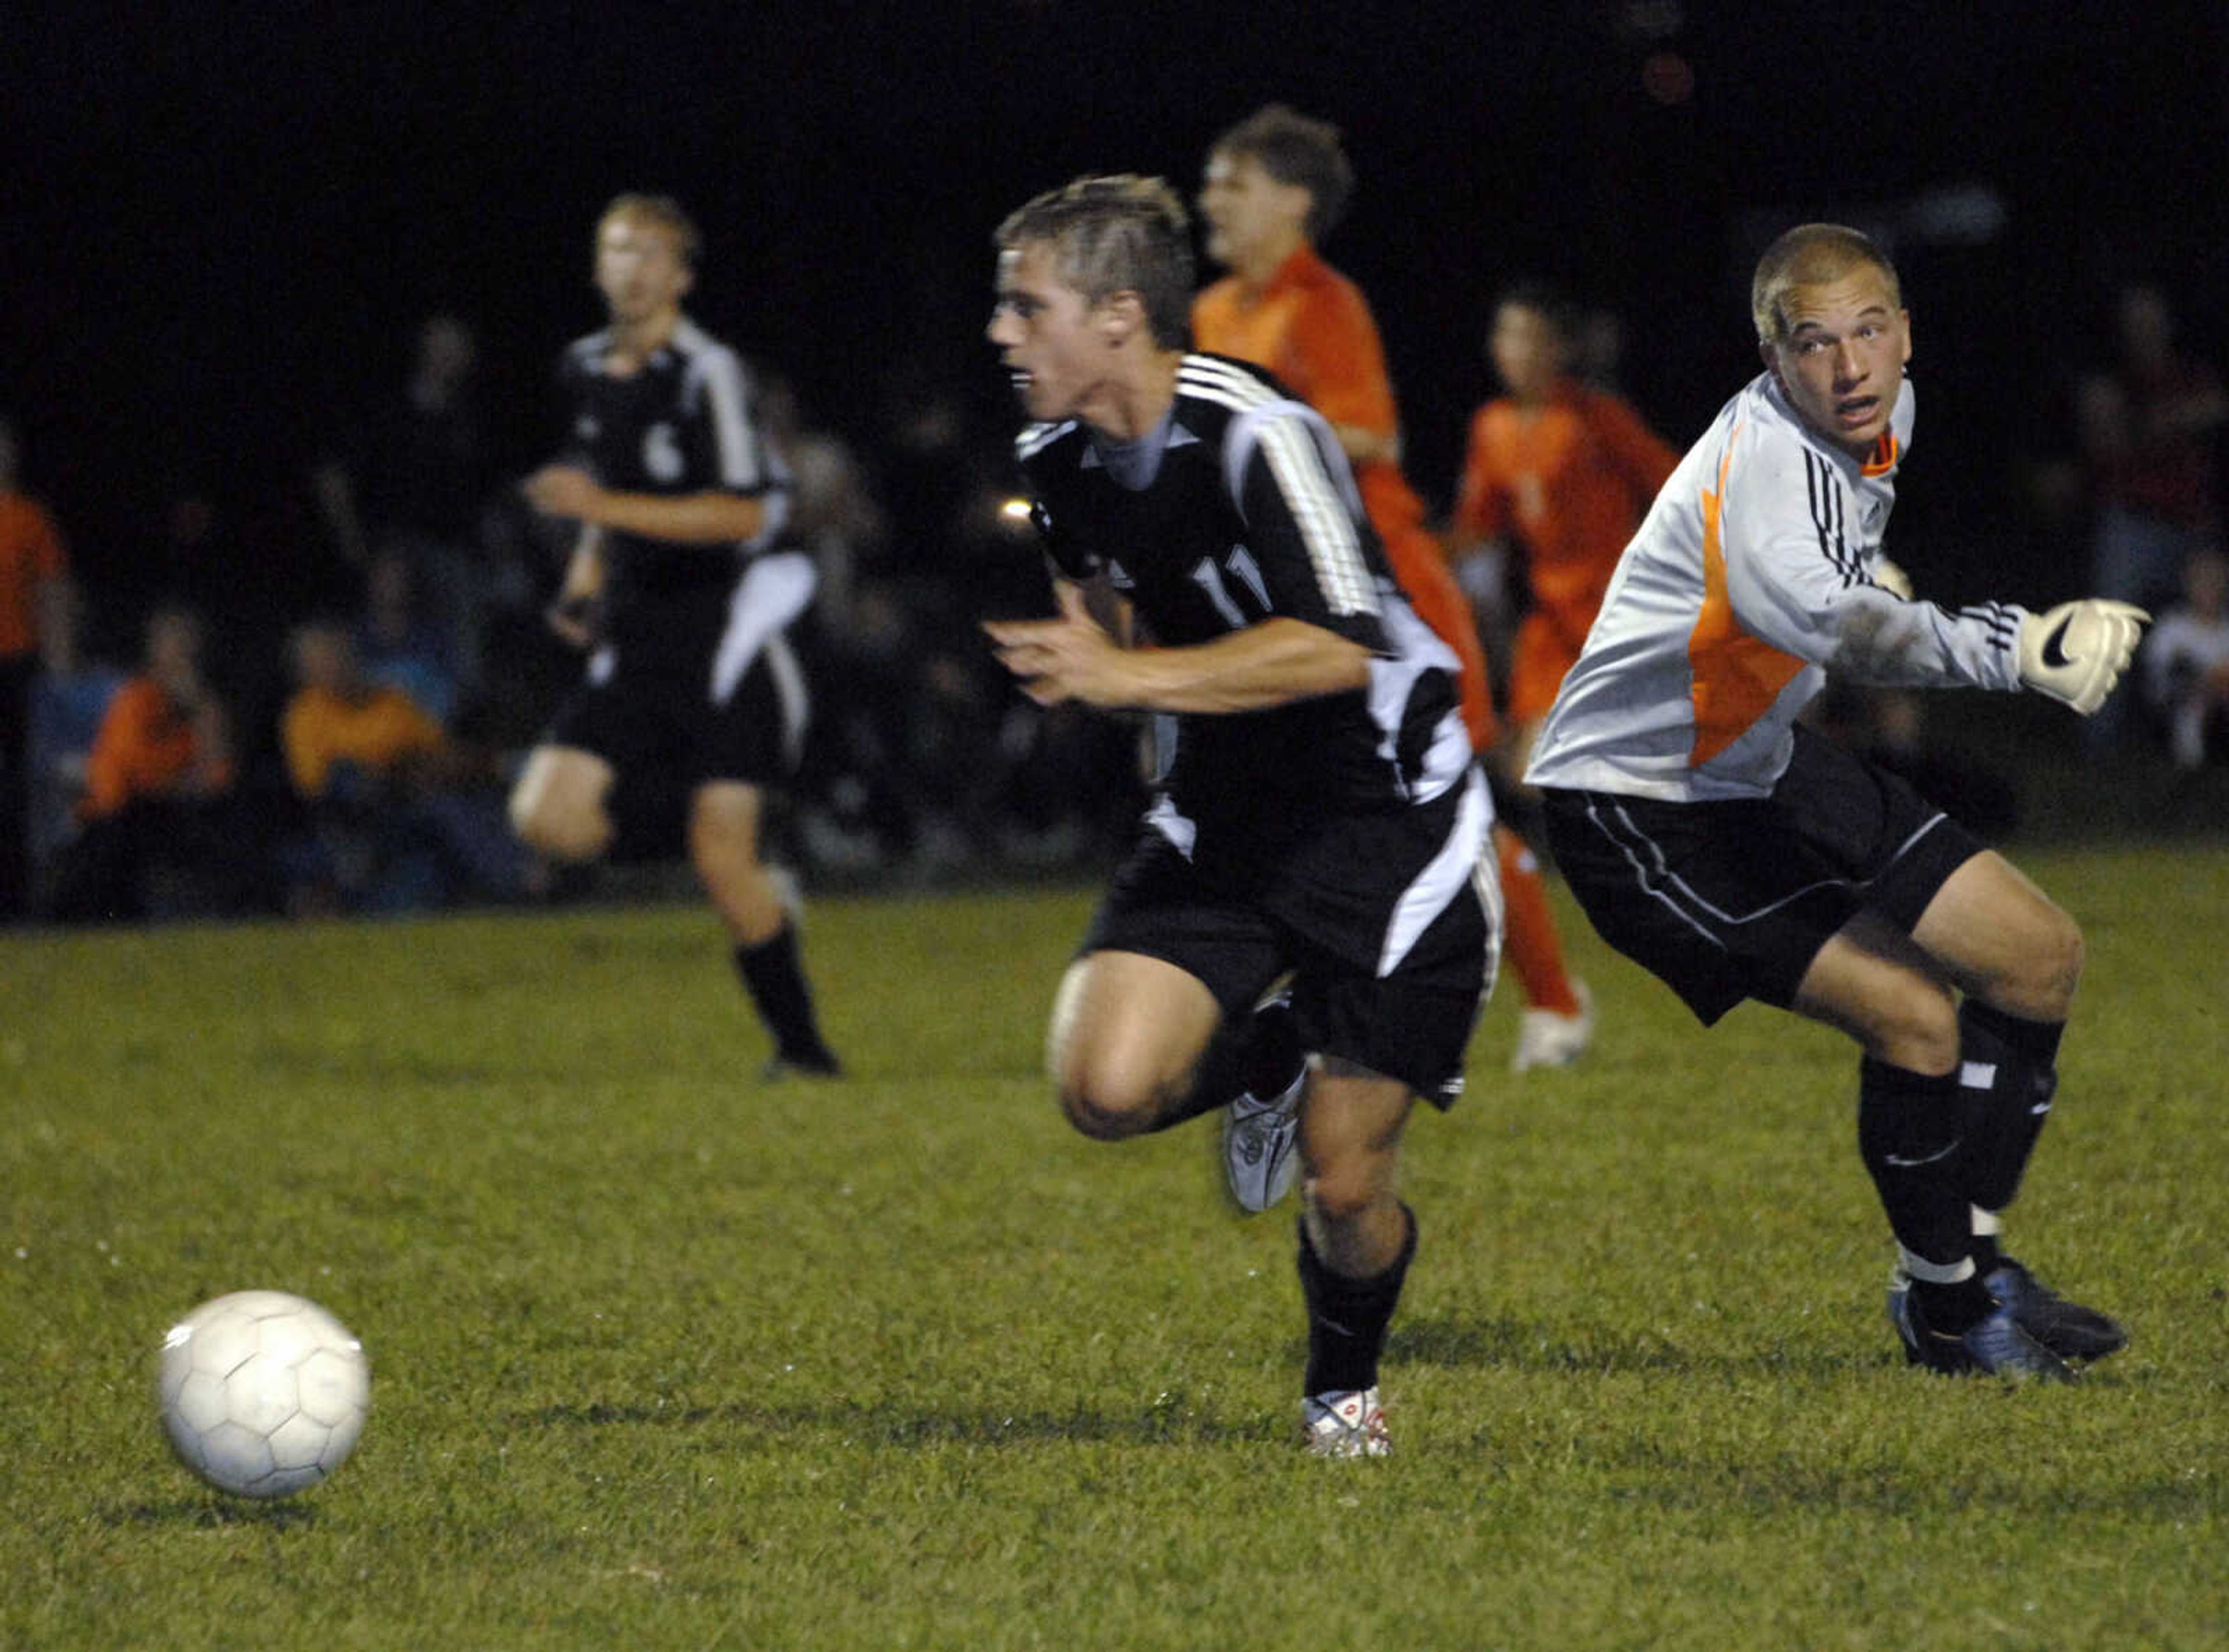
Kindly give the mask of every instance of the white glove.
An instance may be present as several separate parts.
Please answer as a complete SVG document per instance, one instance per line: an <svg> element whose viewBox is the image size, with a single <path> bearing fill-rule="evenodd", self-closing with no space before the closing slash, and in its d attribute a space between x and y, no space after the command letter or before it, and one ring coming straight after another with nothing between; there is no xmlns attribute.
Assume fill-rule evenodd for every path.
<svg viewBox="0 0 2229 1652"><path fill-rule="evenodd" d="M1906 601L1913 600L1915 593L1911 579L1902 568L1884 556L1877 558L1871 575L1872 583Z"/></svg>
<svg viewBox="0 0 2229 1652"><path fill-rule="evenodd" d="M2063 603L2040 614L2024 616L2018 640L2020 676L2023 685L2065 704L2084 717L2098 710L2129 665L2149 614L2132 604L2108 599L2088 599Z"/></svg>

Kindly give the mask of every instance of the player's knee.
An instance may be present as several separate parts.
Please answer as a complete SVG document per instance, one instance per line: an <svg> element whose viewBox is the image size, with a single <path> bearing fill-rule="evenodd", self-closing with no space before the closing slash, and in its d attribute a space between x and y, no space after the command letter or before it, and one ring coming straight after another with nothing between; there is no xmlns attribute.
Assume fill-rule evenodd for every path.
<svg viewBox="0 0 2229 1652"><path fill-rule="evenodd" d="M1149 1107L1126 1104L1123 1099L1101 1092L1062 1087L1058 1099L1064 1116L1074 1128L1092 1140L1108 1141L1123 1141L1145 1132L1153 1119L1153 1109Z"/></svg>
<svg viewBox="0 0 2229 1652"><path fill-rule="evenodd" d="M613 828L601 811L562 807L547 791L532 792L523 787L513 792L507 805L511 826L518 839L534 852L554 859L576 863L596 859L609 846Z"/></svg>
<svg viewBox="0 0 2229 1652"><path fill-rule="evenodd" d="M1153 1081L1151 1074L1118 1064L1101 1062L1069 1064L1056 1076L1059 1104L1070 1124L1082 1135L1098 1141L1121 1141L1148 1131L1160 1114L1166 1087Z"/></svg>
<svg viewBox="0 0 2229 1652"><path fill-rule="evenodd" d="M1381 1180L1366 1165L1335 1162L1311 1167L1302 1181L1305 1206L1335 1230L1360 1220L1383 1195Z"/></svg>
<svg viewBox="0 0 2229 1652"><path fill-rule="evenodd" d="M734 811L704 807L701 801L689 812L686 826L686 842L691 858L699 867L733 865L754 866L757 862L755 819Z"/></svg>
<svg viewBox="0 0 2229 1652"><path fill-rule="evenodd" d="M2065 1020L2085 963L2085 943L2078 922L2062 910L2052 905L2037 925L2031 942L2020 948L2021 968L1998 1000L2000 1008L2042 1022Z"/></svg>

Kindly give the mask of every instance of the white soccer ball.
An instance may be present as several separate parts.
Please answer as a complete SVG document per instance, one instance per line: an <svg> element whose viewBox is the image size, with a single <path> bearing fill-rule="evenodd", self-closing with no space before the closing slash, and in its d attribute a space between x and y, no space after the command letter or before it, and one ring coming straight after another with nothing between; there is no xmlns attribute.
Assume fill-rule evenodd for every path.
<svg viewBox="0 0 2229 1652"><path fill-rule="evenodd" d="M159 1356L158 1393L164 1427L180 1460L209 1483L226 1492L260 1500L288 1496L325 1480L351 1452L363 1427L369 1407L369 1369L359 1340L327 1310L301 1297L275 1290L249 1290L221 1296L197 1307L169 1330Z"/></svg>

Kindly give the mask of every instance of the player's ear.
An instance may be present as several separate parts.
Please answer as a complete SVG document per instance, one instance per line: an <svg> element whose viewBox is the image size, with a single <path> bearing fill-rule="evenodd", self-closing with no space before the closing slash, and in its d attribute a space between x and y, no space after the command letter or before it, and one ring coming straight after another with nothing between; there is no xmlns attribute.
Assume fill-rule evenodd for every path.
<svg viewBox="0 0 2229 1652"><path fill-rule="evenodd" d="M1758 343L1759 356L1767 372L1772 376L1776 382L1786 387L1780 370L1781 366L1777 349L1773 340L1760 337Z"/></svg>
<svg viewBox="0 0 2229 1652"><path fill-rule="evenodd" d="M1118 347L1146 324L1146 313L1141 295L1134 289L1122 289L1108 296L1099 307L1100 332L1110 348Z"/></svg>

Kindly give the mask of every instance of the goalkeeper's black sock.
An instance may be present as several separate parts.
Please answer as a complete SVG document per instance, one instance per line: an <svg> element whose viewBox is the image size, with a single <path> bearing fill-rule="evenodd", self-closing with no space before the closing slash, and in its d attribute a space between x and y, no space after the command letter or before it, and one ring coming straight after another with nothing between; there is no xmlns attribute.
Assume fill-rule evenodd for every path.
<svg viewBox="0 0 2229 1652"><path fill-rule="evenodd" d="M2025 1170L2052 1109L2056 1089L2055 1057L2065 1025L2015 1018L1969 998L1959 1009L1961 1076L1965 1102L1967 1145L1962 1155L1966 1192L1974 1207L1993 1215L2004 1210L2016 1196Z"/></svg>
<svg viewBox="0 0 2229 1652"><path fill-rule="evenodd" d="M1859 1115L1860 1147L1930 1325L1946 1333L1962 1331L1986 1314L1990 1302L1974 1260L1971 1212L1961 1173L1965 1117L1957 1072L1931 1077L1868 1057L1861 1063Z"/></svg>
<svg viewBox="0 0 2229 1652"><path fill-rule="evenodd" d="M1960 1280L1943 1282L1915 1278L1911 1287L1919 1299L1921 1315L1929 1329L1946 1336L1961 1334L1988 1315L1996 1303L1977 1272Z"/></svg>

